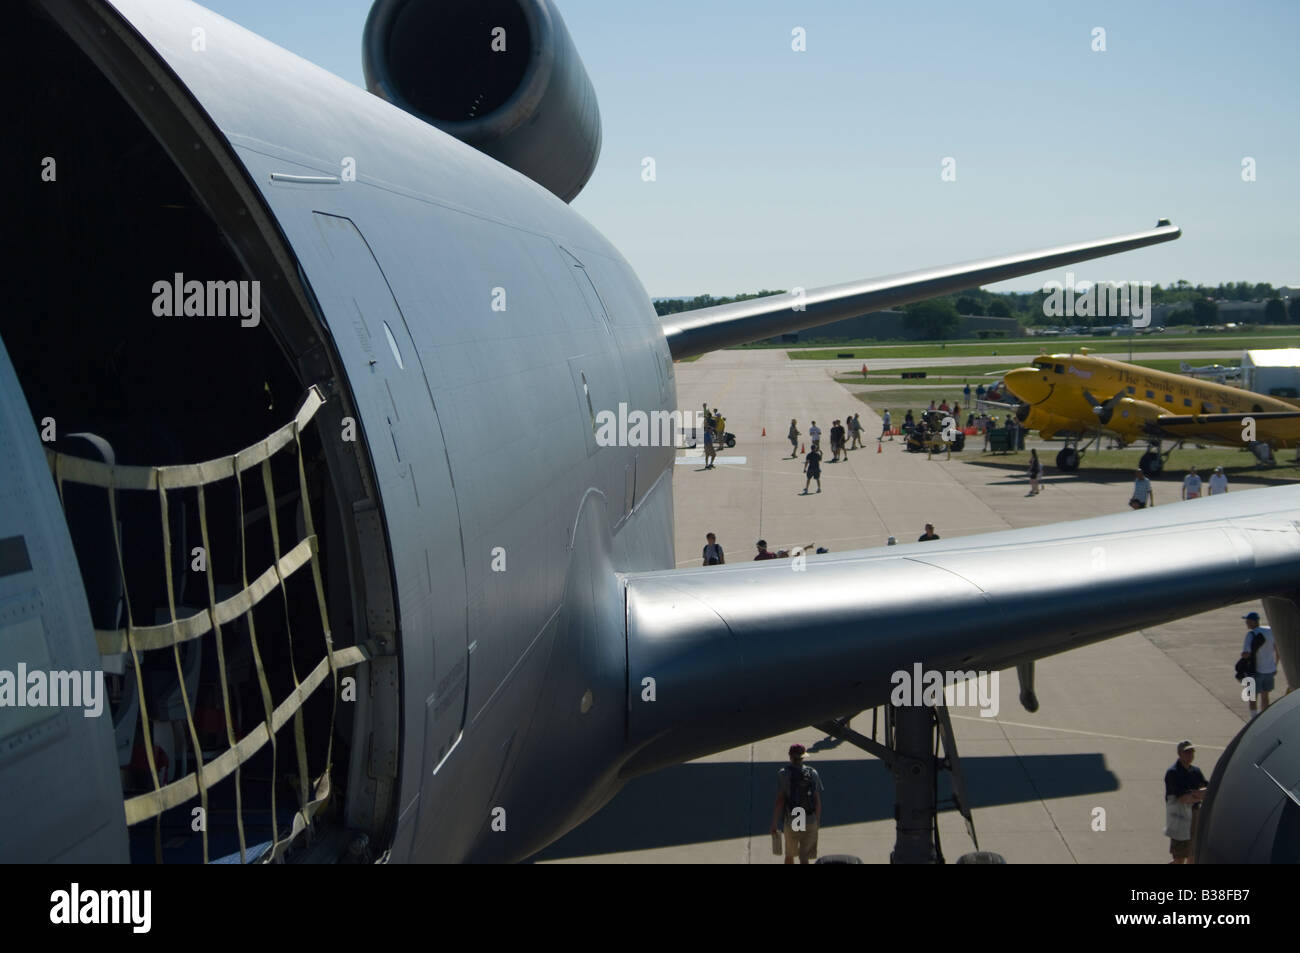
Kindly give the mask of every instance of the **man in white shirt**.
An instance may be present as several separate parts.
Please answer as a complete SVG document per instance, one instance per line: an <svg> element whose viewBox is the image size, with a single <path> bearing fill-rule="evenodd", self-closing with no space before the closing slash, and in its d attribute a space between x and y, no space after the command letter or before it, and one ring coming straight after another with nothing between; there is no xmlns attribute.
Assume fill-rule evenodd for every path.
<svg viewBox="0 0 1300 953"><path fill-rule="evenodd" d="M1208 491L1211 496L1220 494L1224 494L1228 492L1228 482L1222 466L1218 466L1215 470L1209 481L1209 486Z"/></svg>
<svg viewBox="0 0 1300 953"><path fill-rule="evenodd" d="M1144 472L1139 469L1136 473L1134 488L1129 504L1132 509L1141 509L1154 504L1154 494L1150 481Z"/></svg>
<svg viewBox="0 0 1300 953"><path fill-rule="evenodd" d="M1277 665L1276 646L1270 627L1260 625L1260 615L1253 611L1242 617L1246 621L1247 629L1242 651L1242 658L1248 658L1254 655L1255 687L1260 703L1260 712L1268 709L1270 702L1270 693L1274 688ZM1257 716L1256 701L1254 696L1248 701L1252 719ZM1252 653L1252 643L1257 642L1257 633L1264 639Z"/></svg>
<svg viewBox="0 0 1300 953"><path fill-rule="evenodd" d="M1183 482L1182 497L1185 500L1196 499L1201 495L1202 482L1194 466L1191 466L1188 473Z"/></svg>
<svg viewBox="0 0 1300 953"><path fill-rule="evenodd" d="M813 446L818 447L822 430L816 424L815 420L812 420L809 432L809 438Z"/></svg>

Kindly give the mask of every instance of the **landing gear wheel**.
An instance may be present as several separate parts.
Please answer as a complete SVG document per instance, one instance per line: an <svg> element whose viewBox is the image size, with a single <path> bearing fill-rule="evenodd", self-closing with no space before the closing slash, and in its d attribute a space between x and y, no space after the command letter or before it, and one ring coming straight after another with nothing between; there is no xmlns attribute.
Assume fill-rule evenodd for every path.
<svg viewBox="0 0 1300 953"><path fill-rule="evenodd" d="M1006 862L1004 857L998 853L987 851L977 851L961 855L956 862L958 864L1005 864Z"/></svg>
<svg viewBox="0 0 1300 953"><path fill-rule="evenodd" d="M1161 472L1163 468L1163 459L1159 453L1155 451L1149 451L1140 458L1139 467L1145 474L1150 475L1157 474Z"/></svg>
<svg viewBox="0 0 1300 953"><path fill-rule="evenodd" d="M1072 472L1078 469L1080 457L1078 452L1075 448L1067 447L1058 452L1056 459L1056 464L1058 469L1064 472Z"/></svg>
<svg viewBox="0 0 1300 953"><path fill-rule="evenodd" d="M954 451L959 452L963 450L965 443L965 434L959 432L955 437L951 445L951 449Z"/></svg>

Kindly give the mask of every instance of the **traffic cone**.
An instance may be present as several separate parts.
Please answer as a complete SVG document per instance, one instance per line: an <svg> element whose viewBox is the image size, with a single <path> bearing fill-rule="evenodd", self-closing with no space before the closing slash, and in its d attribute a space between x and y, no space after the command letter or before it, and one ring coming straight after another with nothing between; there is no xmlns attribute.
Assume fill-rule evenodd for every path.
<svg viewBox="0 0 1300 953"><path fill-rule="evenodd" d="M878 454L882 452L882 445L879 439L878 440L877 450Z"/></svg>
<svg viewBox="0 0 1300 953"><path fill-rule="evenodd" d="M762 430L762 434L760 435L764 437L766 436L766 432L765 427Z"/></svg>
<svg viewBox="0 0 1300 953"><path fill-rule="evenodd" d="M801 444L800 450L800 454L804 454L806 451L806 445Z"/></svg>

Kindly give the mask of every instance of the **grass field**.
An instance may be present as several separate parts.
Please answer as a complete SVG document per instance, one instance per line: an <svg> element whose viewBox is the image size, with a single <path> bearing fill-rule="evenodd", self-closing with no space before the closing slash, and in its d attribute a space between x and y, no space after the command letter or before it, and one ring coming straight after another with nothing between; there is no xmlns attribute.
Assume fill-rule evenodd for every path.
<svg viewBox="0 0 1300 953"><path fill-rule="evenodd" d="M1086 346L1092 354L1127 355L1129 351L1129 338L1056 337L1023 338L937 344L870 345L850 344L806 350L792 350L789 344L783 345L793 360L835 360L840 353L852 353L853 359L870 362L872 358L921 358L996 355L1001 356L1035 356L1041 352L1064 353ZM1254 335L1224 334L1183 335L1168 333L1140 336L1133 341L1133 355L1153 351L1242 350L1248 348L1294 347L1300 334L1275 332Z"/></svg>
<svg viewBox="0 0 1300 953"><path fill-rule="evenodd" d="M973 388L982 380L986 385L992 381L983 379L999 375L1017 367L1025 366L1025 360L1012 360L1007 362L972 365L960 365L918 366L868 373L865 378L860 373L840 375L833 379L842 384L874 384L900 382L902 373L924 371L927 375L925 381L937 380L947 384L970 380ZM1142 360L1134 359L1133 364L1153 369L1175 373L1179 372L1181 361L1177 359L1160 359Z"/></svg>

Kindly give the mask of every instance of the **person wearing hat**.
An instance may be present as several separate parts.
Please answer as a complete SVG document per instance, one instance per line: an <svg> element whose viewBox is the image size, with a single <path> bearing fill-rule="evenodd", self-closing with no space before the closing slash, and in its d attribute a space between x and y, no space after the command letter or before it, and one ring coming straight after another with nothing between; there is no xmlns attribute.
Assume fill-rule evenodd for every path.
<svg viewBox="0 0 1300 953"><path fill-rule="evenodd" d="M1248 702L1252 719L1258 715L1256 694L1260 704L1259 712L1268 709L1270 702L1270 693L1274 689L1277 666L1276 649L1271 627L1261 626L1259 613L1253 611L1242 617L1248 625L1241 655L1242 659L1251 659L1255 689Z"/></svg>
<svg viewBox="0 0 1300 953"><path fill-rule="evenodd" d="M1189 740L1182 740L1177 745L1178 759L1165 775L1166 828L1165 833L1171 839L1170 850L1173 864L1194 864L1193 850L1200 804L1204 801L1208 783L1199 768L1193 766L1196 746Z"/></svg>
<svg viewBox="0 0 1300 953"><path fill-rule="evenodd" d="M780 769L770 833L775 835L778 829L778 821L784 816L784 851L786 864L793 864L797 854L801 863L806 864L817 857L817 845L822 809L822 784L817 771L804 763L806 752L805 745L795 743L789 749L790 763Z"/></svg>
<svg viewBox="0 0 1300 953"><path fill-rule="evenodd" d="M1201 494L1202 481L1196 470L1195 466L1191 466L1188 473L1183 482L1182 495L1182 499L1187 500L1199 498Z"/></svg>
<svg viewBox="0 0 1300 953"><path fill-rule="evenodd" d="M1229 493L1228 486L1228 482L1222 466L1217 466L1215 470L1208 482L1208 492L1210 496Z"/></svg>

